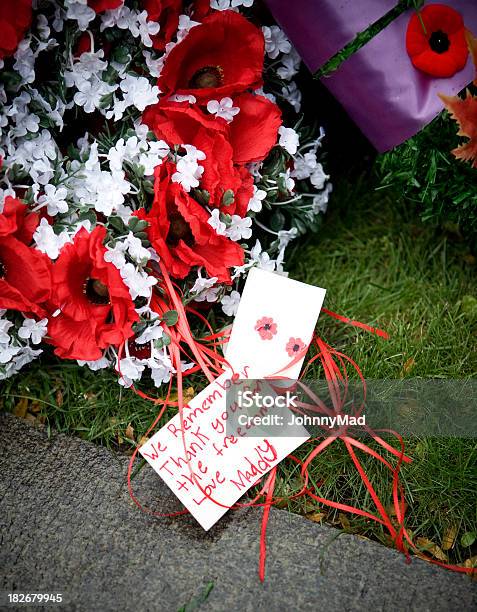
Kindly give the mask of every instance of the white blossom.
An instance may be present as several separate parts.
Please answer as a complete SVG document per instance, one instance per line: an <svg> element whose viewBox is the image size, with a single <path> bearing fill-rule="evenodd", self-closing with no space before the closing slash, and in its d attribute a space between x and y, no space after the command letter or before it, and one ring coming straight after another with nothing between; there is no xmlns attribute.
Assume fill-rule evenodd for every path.
<svg viewBox="0 0 477 612"><path fill-rule="evenodd" d="M29 318L25 318L22 325L18 331L18 336L23 339L27 340L30 339L33 344L40 344L43 337L46 335L47 331L48 319L46 318L42 319L39 321Z"/></svg>
<svg viewBox="0 0 477 612"><path fill-rule="evenodd" d="M105 369L111 365L111 363L109 359L103 355L103 356L98 359L99 360L89 361L77 360L78 365L82 366L86 366L93 371L97 371L101 369Z"/></svg>
<svg viewBox="0 0 477 612"><path fill-rule="evenodd" d="M265 41L265 49L268 56L272 59L276 59L280 53L290 53L292 47L282 30L276 25L269 26L263 26L262 29Z"/></svg>
<svg viewBox="0 0 477 612"><path fill-rule="evenodd" d="M297 132L292 128L288 128L282 125L279 128L278 132L280 137L279 140L279 145L285 149L289 154L293 155L297 152L299 144L299 136Z"/></svg>
<svg viewBox="0 0 477 612"><path fill-rule="evenodd" d="M154 58L153 59L153 55L151 51L143 50L143 54L150 76L157 78L161 75L162 70L164 63L164 57Z"/></svg>
<svg viewBox="0 0 477 612"><path fill-rule="evenodd" d="M266 192L262 190L258 189L258 187L254 184L253 189L254 189L253 194L248 204L247 210L250 210L254 212L260 212L262 209L262 202L266 197Z"/></svg>
<svg viewBox="0 0 477 612"><path fill-rule="evenodd" d="M191 289L191 293L196 294L194 297L195 301L202 302L200 301L215 302L217 299L217 294L221 287L213 287L217 283L218 277L212 277L208 279L204 278L199 275Z"/></svg>
<svg viewBox="0 0 477 612"><path fill-rule="evenodd" d="M243 218L238 215L232 215L230 224L227 230L226 234L231 240L236 241L243 239L247 239L251 237L252 233L251 224L252 226L252 219L248 217Z"/></svg>
<svg viewBox="0 0 477 612"><path fill-rule="evenodd" d="M316 189L323 189L326 182L330 177L325 173L321 164L318 164L311 175L310 180L313 185Z"/></svg>
<svg viewBox="0 0 477 612"><path fill-rule="evenodd" d="M93 81L83 80L77 84L78 91L74 96L74 102L79 106L83 107L86 113L91 113L100 108L101 102L103 97L113 92L117 89L117 85L110 85L103 81L97 79Z"/></svg>
<svg viewBox="0 0 477 612"><path fill-rule="evenodd" d="M140 360L134 357L127 357L120 360L118 370L121 376L120 380L120 384L126 387L132 386L133 382L141 379L145 366Z"/></svg>
<svg viewBox="0 0 477 612"><path fill-rule="evenodd" d="M21 351L21 346L16 346L5 344L0 344L0 364L5 364L11 361L14 356Z"/></svg>
<svg viewBox="0 0 477 612"><path fill-rule="evenodd" d="M236 116L240 111L240 107L233 107L233 100L229 97L223 97L220 101L216 100L210 100L207 104L207 109L209 113L213 114L217 117L222 118L229 123L233 120L234 116Z"/></svg>
<svg viewBox="0 0 477 612"><path fill-rule="evenodd" d="M295 112L299 112L301 108L302 95L300 90L298 88L296 83L293 81L282 88L281 93L282 97L294 108Z"/></svg>
<svg viewBox="0 0 477 612"><path fill-rule="evenodd" d="M315 195L313 199L313 213L316 214L321 213L325 213L327 209L328 204L330 195L332 191L332 184L328 183L325 188L321 193Z"/></svg>
<svg viewBox="0 0 477 612"><path fill-rule="evenodd" d="M42 252L47 254L50 259L56 259L59 255L62 248L66 243L70 242L70 237L66 231L61 232L60 234L56 234L51 226L45 218L43 218L34 233L33 239L37 248Z"/></svg>
<svg viewBox="0 0 477 612"><path fill-rule="evenodd" d="M0 319L0 344L9 344L10 340L10 337L8 333L9 329L13 326L13 323L7 319Z"/></svg>
<svg viewBox="0 0 477 612"><path fill-rule="evenodd" d="M318 163L315 151L309 151L303 156L299 156L295 157L294 162L294 167L291 173L291 176L299 180L303 180L309 178L314 171L318 166Z"/></svg>
<svg viewBox="0 0 477 612"><path fill-rule="evenodd" d="M224 313L228 316L235 316L237 312L241 297L239 291L233 290L230 294L224 295L221 301L222 309Z"/></svg>
<svg viewBox="0 0 477 612"><path fill-rule="evenodd" d="M184 102L186 101L192 104L195 104L197 100L196 97L191 94L172 94L168 99L169 101L178 102Z"/></svg>
<svg viewBox="0 0 477 612"><path fill-rule="evenodd" d="M301 63L301 59L299 55L296 50L292 48L289 54L285 55L281 60L281 66L276 70L279 77L284 80L290 80L298 73L299 67Z"/></svg>
<svg viewBox="0 0 477 612"><path fill-rule="evenodd" d="M138 297L150 298L152 291L152 287L158 282L156 278L152 277L142 270L137 268L131 263L126 263L120 270L120 274L129 290L132 299L134 300Z"/></svg>
<svg viewBox="0 0 477 612"><path fill-rule="evenodd" d="M175 372L169 357L164 352L160 354L155 353L147 362L147 364L151 370L151 377L156 387L158 387L165 383L169 382L171 374ZM184 372L188 367L182 367Z"/></svg>
<svg viewBox="0 0 477 612"><path fill-rule="evenodd" d="M208 220L208 224L215 230L218 235L226 235L226 224L220 220L220 210L216 208L212 210L211 215Z"/></svg>
<svg viewBox="0 0 477 612"><path fill-rule="evenodd" d="M68 210L68 205L66 200L67 196L67 189L64 187L56 187L53 185L49 184L44 187L44 194L38 200L39 204L46 205L47 209L48 215L55 216L59 213L66 213Z"/></svg>
<svg viewBox="0 0 477 612"><path fill-rule="evenodd" d="M293 178L291 177L291 173L290 169L287 169L285 173L281 173L279 174L279 178L283 180L284 185L288 191L288 192L292 193L294 190L295 186L295 182Z"/></svg>
<svg viewBox="0 0 477 612"><path fill-rule="evenodd" d="M276 262L270 258L270 255L265 251L263 251L260 241L257 238L255 245L250 252L250 256L253 262L255 262L259 268L268 271L275 271Z"/></svg>
<svg viewBox="0 0 477 612"><path fill-rule="evenodd" d="M185 191L189 192L191 188L195 188L199 186L199 180L204 172L204 168L198 165L197 162L191 159L185 157L179 159L176 165L176 171L172 176L172 181L181 184Z"/></svg>
<svg viewBox="0 0 477 612"><path fill-rule="evenodd" d="M152 325L148 325L144 331L135 339L136 343L140 344L144 344L162 338L164 332L159 318L157 318Z"/></svg>
<svg viewBox="0 0 477 612"><path fill-rule="evenodd" d="M150 252L146 248L142 246L141 240L135 236L131 231L126 238L125 242L129 254L134 261L139 264L143 264L147 262L150 258Z"/></svg>
<svg viewBox="0 0 477 612"><path fill-rule="evenodd" d="M70 20L76 20L78 23L78 28L82 31L86 30L90 22L94 20L96 16L96 12L91 8L85 4L80 2L75 2L71 0L67 0L67 7L66 18Z"/></svg>

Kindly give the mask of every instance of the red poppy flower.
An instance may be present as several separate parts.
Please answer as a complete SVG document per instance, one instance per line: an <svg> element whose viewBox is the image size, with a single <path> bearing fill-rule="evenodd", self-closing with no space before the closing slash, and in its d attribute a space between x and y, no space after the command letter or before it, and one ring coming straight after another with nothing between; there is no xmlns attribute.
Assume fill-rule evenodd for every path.
<svg viewBox="0 0 477 612"><path fill-rule="evenodd" d="M147 232L150 241L173 277L184 278L194 266L203 266L211 277L216 276L220 282L230 283L230 267L242 265L244 260L243 250L239 245L224 236L218 235L208 223L209 213L185 191L180 184L170 182L176 166L168 161L155 169L155 195L152 207L148 214L143 208L137 212L137 216L149 222Z"/></svg>
<svg viewBox="0 0 477 612"><path fill-rule="evenodd" d="M43 318L46 313L43 305L49 299L51 290L51 263L48 257L39 251L28 246L10 234L0 236L0 308L20 311L26 314L30 313Z"/></svg>
<svg viewBox="0 0 477 612"><path fill-rule="evenodd" d="M262 340L271 340L277 332L277 325L272 318L268 317L263 317L257 321L254 329L258 332Z"/></svg>
<svg viewBox="0 0 477 612"><path fill-rule="evenodd" d="M205 170L201 180L201 188L207 190L210 196L209 206L221 207L223 195L227 190L233 191L236 197L233 203L227 207L227 213L232 214L245 214L248 203L253 194L253 185L249 185L248 172L246 170L244 183L244 173L234 166L233 159L233 149L227 138L228 125L225 121L203 113L196 105L192 106L187 103L171 103L166 102L147 108L143 116L143 120L155 133L157 137L164 140L171 146L185 144L190 144L205 153L207 159L200 161Z"/></svg>
<svg viewBox="0 0 477 612"><path fill-rule="evenodd" d="M19 200L8 195L5 199L3 211L0 215L0 237L11 235L26 244L30 244L32 240L33 234L39 222L39 216L37 213L29 212L28 206Z"/></svg>
<svg viewBox="0 0 477 612"><path fill-rule="evenodd" d="M125 0L88 0L88 6L94 9L97 14L102 13L108 10L113 10L123 5Z"/></svg>
<svg viewBox="0 0 477 612"><path fill-rule="evenodd" d="M98 226L90 233L84 228L79 231L72 243L64 246L52 270L52 293L51 302L54 309L60 309L60 315L50 317L48 328L49 342L55 346L55 354L62 358L70 359L95 360L100 358L104 349L111 345L118 345L133 335L132 324L139 319L129 292L116 267L103 259L106 249L103 244L107 230L102 226Z"/></svg>
<svg viewBox="0 0 477 612"><path fill-rule="evenodd" d="M292 357L296 356L299 353L303 351L306 347L305 343L299 338L291 337L288 342L286 346L286 350L289 356Z"/></svg>
<svg viewBox="0 0 477 612"><path fill-rule="evenodd" d="M199 100L216 99L243 92L248 89L259 87L262 83L262 73L264 57L264 38L262 32L241 15L232 11L218 11L205 18L202 24L191 29L183 41L176 45L167 57L159 82L160 89L166 94L192 94Z"/></svg>
<svg viewBox="0 0 477 612"><path fill-rule="evenodd" d="M468 55L468 49L465 37L465 28L462 16L455 10L449 6L442 4L430 4L413 14L409 22L406 37L406 48L414 67L431 76L445 78L450 77L464 68Z"/></svg>
<svg viewBox="0 0 477 612"><path fill-rule="evenodd" d="M0 3L0 59L14 55L19 43L24 37L31 24L32 14L32 0L2 0Z"/></svg>
<svg viewBox="0 0 477 612"><path fill-rule="evenodd" d="M239 107L240 111L229 125L225 120L202 112L196 105L192 106L188 103L165 102L147 108L142 119L159 138L164 140L171 146L179 144L191 144L206 154L206 159L201 162L204 172L201 182L201 188L207 190L210 196L209 206L221 207L224 191L231 190L234 194L234 202L225 208L225 213L245 215L249 201L253 194L253 180L248 170L236 166L250 162L263 160L276 143L278 130L281 124L281 113L277 106L264 97L245 93L234 99L234 105Z"/></svg>

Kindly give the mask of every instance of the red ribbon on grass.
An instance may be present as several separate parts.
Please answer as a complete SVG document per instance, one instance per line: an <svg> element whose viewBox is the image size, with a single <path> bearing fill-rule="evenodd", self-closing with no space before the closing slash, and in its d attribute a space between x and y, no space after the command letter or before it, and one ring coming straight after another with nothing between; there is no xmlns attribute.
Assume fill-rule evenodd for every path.
<svg viewBox="0 0 477 612"><path fill-rule="evenodd" d="M355 514L380 523L387 529L397 549L404 553L409 563L411 549L430 562L453 571L470 574L477 570L445 563L422 554L412 540L404 525L406 507L403 487L399 479L399 472L403 462L408 463L413 461L405 455L403 438L397 433L388 429L379 431L396 436L401 450L396 449L368 427L368 432L383 449L398 458L395 467L378 452L345 432L341 435L309 440L305 444L316 444L303 461L291 454L287 457L299 465L303 485L299 492L285 498L274 497L277 470L276 466L256 483L265 480L263 485L256 496L248 502L228 506L211 497L203 488L193 472L189 460L187 462L193 482L208 499L219 506L233 510L246 507L263 507L260 535L259 577L262 582L265 578L266 552L266 533L271 507L283 501L306 496L322 504L341 511ZM161 407L156 417L146 433L146 437L154 430L168 406L178 407L183 432L183 412L184 408L183 377L193 372L202 371L211 384L226 368L232 369L225 358L216 349L228 341L229 329L215 333L205 317L189 306L185 307L179 294L166 269L161 263L160 292L154 294L151 305L160 315L174 308L178 313L178 320L174 328L163 325L171 340L168 350L177 377L177 402L171 400L172 378L169 384L166 397L162 400L150 396L132 386L135 393ZM337 440L342 441L377 509L377 514L321 497L309 485L309 467L316 457ZM366 382L358 365L343 353L334 349L315 335L312 342L318 348L318 353L308 361L303 373L317 360L321 362L332 400L335 413L340 413L346 398L348 387L348 367L352 368L359 376L366 398ZM393 522L368 477L356 454L356 448L382 462L392 475L393 512L396 518L397 526ZM128 492L132 500L143 511L155 517L172 517L187 514L188 510L166 513L156 512L142 505L133 493L132 482L133 466L139 450L138 446L132 454L127 471ZM389 335L382 330L348 318L323 308L324 313L341 322L358 328L388 340ZM198 317L211 333L199 340L194 338L188 322L188 313ZM190 370L182 372L181 355L194 360L196 365ZM124 348L122 344L118 356L118 365ZM293 360L299 360L304 355L300 354ZM182 434L183 443L186 450L184 432ZM292 365L287 364L283 371Z"/></svg>

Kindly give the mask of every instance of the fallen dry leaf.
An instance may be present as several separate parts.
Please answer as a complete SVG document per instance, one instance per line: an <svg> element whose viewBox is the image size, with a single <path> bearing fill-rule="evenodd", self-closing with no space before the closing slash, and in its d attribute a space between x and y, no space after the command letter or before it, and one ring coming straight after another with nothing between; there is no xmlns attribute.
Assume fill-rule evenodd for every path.
<svg viewBox="0 0 477 612"><path fill-rule="evenodd" d="M60 388L56 393L56 402L59 408L60 407L63 405L64 402L63 393Z"/></svg>
<svg viewBox="0 0 477 612"><path fill-rule="evenodd" d="M341 513L339 513L339 521L341 525L344 530L349 530L351 529L351 525L349 520L347 516L345 514Z"/></svg>
<svg viewBox="0 0 477 612"><path fill-rule="evenodd" d="M314 522L322 522L326 517L326 513L322 512L314 512L306 514L306 518Z"/></svg>
<svg viewBox="0 0 477 612"><path fill-rule="evenodd" d="M439 546L427 538L423 537L418 537L416 542L419 547L423 548L425 552L429 553L431 555L435 558L441 561L448 561L448 557ZM416 552L417 556L420 555Z"/></svg>
<svg viewBox="0 0 477 612"><path fill-rule="evenodd" d="M469 253L463 256L463 258L464 262L469 265L473 266L476 264L477 260L477 258L473 255Z"/></svg>
<svg viewBox="0 0 477 612"><path fill-rule="evenodd" d="M460 565L465 568L477 570L477 555L474 556L467 559L462 563ZM473 581L477 581L477 571L473 571L470 575L471 580Z"/></svg>
<svg viewBox="0 0 477 612"><path fill-rule="evenodd" d="M409 374L414 367L415 367L416 363L414 359L414 358L411 357L404 363L403 368L403 374Z"/></svg>
<svg viewBox="0 0 477 612"><path fill-rule="evenodd" d="M30 413L37 414L41 411L41 406L39 402L35 401L34 401L29 405L28 409Z"/></svg>
<svg viewBox="0 0 477 612"><path fill-rule="evenodd" d="M185 389L183 394L184 396L184 401L188 401L187 402L191 400L195 397L196 393L194 388L191 386L186 389Z"/></svg>
<svg viewBox="0 0 477 612"><path fill-rule="evenodd" d="M395 527L399 527L399 522L397 516L396 509L394 505L395 504L392 504L386 507L386 511L390 518L392 523ZM405 502L404 504L404 512L405 514L407 508L407 504Z"/></svg>
<svg viewBox="0 0 477 612"><path fill-rule="evenodd" d="M445 551L452 549L454 547L457 535L458 529L456 525L452 525L446 530L442 539L442 549Z"/></svg>
<svg viewBox="0 0 477 612"><path fill-rule="evenodd" d="M477 555L475 555L465 560L461 565L462 567L471 568L477 567Z"/></svg>
<svg viewBox="0 0 477 612"><path fill-rule="evenodd" d="M457 135L461 136L468 137L469 141L458 147L452 150L453 155L458 159L472 162L472 167L477 168L477 97L473 97L467 89L465 98L463 99L458 96L447 96L439 93L439 96L452 116L457 122L460 128Z"/></svg>
<svg viewBox="0 0 477 612"><path fill-rule="evenodd" d="M14 415L21 418L25 418L27 413L28 405L28 400L25 398L21 398L19 402L15 405L14 411Z"/></svg>
<svg viewBox="0 0 477 612"><path fill-rule="evenodd" d="M127 438L134 441L134 429L131 424L128 424L127 428L126 426L125 434L126 438Z"/></svg>

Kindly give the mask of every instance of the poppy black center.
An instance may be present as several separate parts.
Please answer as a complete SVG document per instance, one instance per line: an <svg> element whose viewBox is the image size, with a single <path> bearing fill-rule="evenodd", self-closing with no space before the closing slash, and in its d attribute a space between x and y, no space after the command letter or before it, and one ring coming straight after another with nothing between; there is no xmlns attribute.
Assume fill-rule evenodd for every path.
<svg viewBox="0 0 477 612"><path fill-rule="evenodd" d="M178 213L173 213L169 216L170 226L166 241L171 246L177 246L179 240L183 240L188 246L192 246L194 243L194 239L190 227L181 215Z"/></svg>
<svg viewBox="0 0 477 612"><path fill-rule="evenodd" d="M215 88L223 85L224 79L224 74L221 66L206 66L196 71L190 80L189 85L190 88L194 89Z"/></svg>
<svg viewBox="0 0 477 612"><path fill-rule="evenodd" d="M90 302L96 305L104 305L109 304L110 300L108 288L100 281L96 279L92 278L88 278L84 286L83 292L87 298Z"/></svg>
<svg viewBox="0 0 477 612"><path fill-rule="evenodd" d="M271 325L267 323L267 324L264 325L264 330L268 330L267 331L271 329Z"/></svg>
<svg viewBox="0 0 477 612"><path fill-rule="evenodd" d="M3 263L1 259L0 260L0 279L4 279L6 277L7 271L6 265Z"/></svg>
<svg viewBox="0 0 477 612"><path fill-rule="evenodd" d="M437 53L441 54L447 52L450 46L450 41L448 35L444 32L439 30L432 33L429 42L432 50Z"/></svg>
<svg viewBox="0 0 477 612"><path fill-rule="evenodd" d="M300 348L301 347L297 344L294 344L293 349L294 352L298 352Z"/></svg>

